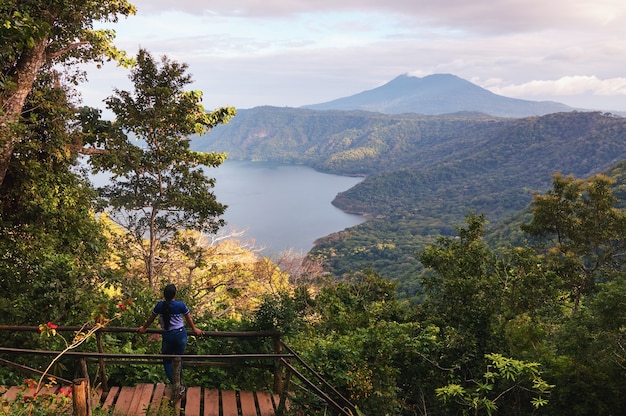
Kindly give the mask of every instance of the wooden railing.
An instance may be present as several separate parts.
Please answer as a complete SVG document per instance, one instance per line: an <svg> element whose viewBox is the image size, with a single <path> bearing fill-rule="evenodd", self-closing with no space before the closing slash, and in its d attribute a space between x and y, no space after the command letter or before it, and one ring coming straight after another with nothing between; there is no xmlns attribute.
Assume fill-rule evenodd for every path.
<svg viewBox="0 0 626 416"><path fill-rule="evenodd" d="M156 354L115 354L105 352L102 337L104 333L137 333L136 328L114 327L103 327L94 332L98 351L90 352L69 350L62 355L76 359L83 379L89 380L88 362L97 362L102 392L105 397L109 389L106 366L110 364L150 364L161 363L164 358L171 358L174 366L173 397L174 402L178 400L180 381L180 368L182 361L195 367L202 366L233 365L243 363L249 365L250 361L267 362L273 373L273 392L280 396L277 414L285 414L287 401L290 397L293 387L292 378L296 379L326 404L333 411L342 416L352 416L357 414L356 408L307 364L288 346L282 341L280 331L246 331L242 332L204 331L202 337L213 338L234 338L238 339L255 338L272 338L274 353L242 354L168 355ZM61 351L56 351L0 347L0 355L58 356ZM41 371L0 357L0 365L11 366L22 371L42 375ZM0 336L3 331L13 331L38 332L40 327L26 326L0 326ZM68 326L55 328L60 332L78 332L85 328ZM59 381L76 385L76 380L71 381L56 377ZM146 333L162 333L163 331L156 329L147 329Z"/></svg>

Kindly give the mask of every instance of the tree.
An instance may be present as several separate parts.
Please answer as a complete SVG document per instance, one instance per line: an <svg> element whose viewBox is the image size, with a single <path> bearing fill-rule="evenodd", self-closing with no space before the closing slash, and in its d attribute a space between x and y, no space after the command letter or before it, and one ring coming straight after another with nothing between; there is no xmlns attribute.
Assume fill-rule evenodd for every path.
<svg viewBox="0 0 626 416"><path fill-rule="evenodd" d="M457 228L459 234L458 238L440 237L436 243L425 248L419 258L424 265L435 273L426 273L422 279L422 285L424 293L424 309L430 320L455 339L460 350L455 352L450 348L450 355L460 362L481 357L486 354L497 350L499 338L494 336L494 328L498 323L496 317L501 311L502 284L504 271L502 264L494 253L483 240L485 216L472 214L467 217L467 228Z"/></svg>
<svg viewBox="0 0 626 416"><path fill-rule="evenodd" d="M76 110L70 99L71 91L61 86L53 73L44 73L39 77L29 95L25 108L27 116L22 123L24 140L16 144L15 151L0 190L0 291L3 295L0 304L0 320L6 324L34 324L50 321L68 324L84 323L85 316L89 316L95 297L92 289L107 277L108 248L102 225L95 217L94 208L97 195L87 178L77 172L78 149L74 143L80 140L80 132L75 128Z"/></svg>
<svg viewBox="0 0 626 416"><path fill-rule="evenodd" d="M71 66L78 63L91 61L102 62L106 59L115 59L121 62L126 62L124 54L111 44L115 33L111 30L93 30L93 21L116 21L119 15L127 16L135 13L135 8L125 0L30 0L26 1L6 0L0 3L0 184L3 182L15 147L20 139L19 126L21 122L20 118L26 99L42 69L48 68L60 64ZM77 81L83 76L78 72L72 80Z"/></svg>
<svg viewBox="0 0 626 416"><path fill-rule="evenodd" d="M128 230L132 242L141 250L148 282L153 288L159 272L158 254L162 246L180 230L189 229L211 233L216 232L224 222L220 218L226 207L218 202L211 190L215 180L206 176L200 166L217 167L225 160L225 154L195 152L190 150L190 135L204 133L219 124L227 122L236 113L233 107L224 107L207 114L201 104L202 93L198 91L184 91L185 87L191 83L191 76L186 73L187 65L174 62L163 57L159 65L148 52L142 49L137 56L137 67L132 70L130 77L134 84L134 92L115 90L115 94L106 100L107 107L112 110L116 117L107 134L100 134L101 144L107 152L92 157L92 164L97 172L109 170L112 174L111 184L102 188L102 195L115 213L113 217ZM139 143L131 143L133 136Z"/></svg>
<svg viewBox="0 0 626 416"><path fill-rule="evenodd" d="M603 175L596 175L585 180L580 180L573 177L556 174L553 178L553 188L544 195L535 196L532 203L533 218L530 223L522 225L522 230L539 240L538 247L542 252L548 263L562 278L573 301L573 313L577 312L584 296L596 293L596 282L606 280L613 270L621 269L621 259L626 249L626 211L615 207L617 200L613 194L611 187L613 180Z"/></svg>
<svg viewBox="0 0 626 416"><path fill-rule="evenodd" d="M257 315L257 323L265 323L260 329L278 329L289 333L289 342L315 370L319 374L366 414L412 415L419 414L413 407L426 407L423 401L424 388L434 375L437 379L437 385L443 385L445 379L433 374L434 367L423 357L428 356L438 357L442 350L435 327L417 322L416 309L408 301L396 299L396 284L371 271L355 273L339 282L326 278L316 287L299 286L288 302L284 297L272 303L265 303ZM306 391L296 392L296 402L306 402ZM306 328L295 334L288 330L305 324Z"/></svg>

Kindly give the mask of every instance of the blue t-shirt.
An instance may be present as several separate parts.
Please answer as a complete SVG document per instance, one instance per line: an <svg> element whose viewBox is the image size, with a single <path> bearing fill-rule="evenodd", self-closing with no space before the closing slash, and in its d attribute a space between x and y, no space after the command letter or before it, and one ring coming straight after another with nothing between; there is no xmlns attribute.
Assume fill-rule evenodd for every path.
<svg viewBox="0 0 626 416"><path fill-rule="evenodd" d="M169 326L168 330L173 330L181 328L184 326L183 317L191 312L190 311L183 301L179 301L173 300L169 302L170 304L170 317ZM159 301L154 308L152 312L153 315L159 315L159 323L162 329L166 329L163 320L163 307L166 301Z"/></svg>

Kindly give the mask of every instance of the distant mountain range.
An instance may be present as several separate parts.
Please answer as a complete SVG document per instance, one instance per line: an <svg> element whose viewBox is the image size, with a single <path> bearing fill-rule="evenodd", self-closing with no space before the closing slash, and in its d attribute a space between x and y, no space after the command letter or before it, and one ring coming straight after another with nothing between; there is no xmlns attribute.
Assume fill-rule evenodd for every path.
<svg viewBox="0 0 626 416"><path fill-rule="evenodd" d="M500 222L520 213L528 206L534 192L543 192L550 187L552 173L559 172L581 178L607 171L626 159L626 118L603 112L580 111L558 103L539 103L501 97L452 75L433 75L422 79L402 76L379 88L329 103L299 108L263 106L240 111L228 124L217 126L208 135L192 140L193 150L224 152L233 160L258 160L306 165L325 172L366 177L358 185L338 195L332 203L345 211L364 214L369 218L365 223L319 239L311 254L323 260L331 272L339 276L351 270L371 269L401 283L401 292L415 293L415 277L421 270L415 253L441 235L451 235L469 211L485 214L495 229Z"/></svg>
<svg viewBox="0 0 626 416"><path fill-rule="evenodd" d="M491 92L457 76L449 74L434 74L422 78L406 75L401 75L380 87L350 96L323 103L303 106L303 108L318 110L339 110L348 111L357 110L375 112L386 114L418 113L428 115L436 115L463 112L477 112L500 117L524 117L534 115L542 115L559 112L569 112L575 109L564 104L548 101L531 101L505 97Z"/></svg>
<svg viewBox="0 0 626 416"><path fill-rule="evenodd" d="M390 278L402 282L402 292L415 293L414 278L420 270L416 255L424 245L442 235L454 235L454 225L462 224L464 216L470 211L485 214L493 226L523 210L531 200L533 192L544 192L550 185L552 173L559 172L581 178L606 171L626 158L626 119L605 113L574 111L521 118L505 118L463 113L440 115L403 114L393 115L361 111L315 110L290 108L259 107L242 111L231 122L192 142L193 150L225 152L231 160L258 160L306 165L322 171L348 175L362 175L366 178L356 186L338 195L332 203L344 211L364 214L369 218L365 223L320 239L311 254L324 260L328 268L338 276L351 270L373 269Z"/></svg>

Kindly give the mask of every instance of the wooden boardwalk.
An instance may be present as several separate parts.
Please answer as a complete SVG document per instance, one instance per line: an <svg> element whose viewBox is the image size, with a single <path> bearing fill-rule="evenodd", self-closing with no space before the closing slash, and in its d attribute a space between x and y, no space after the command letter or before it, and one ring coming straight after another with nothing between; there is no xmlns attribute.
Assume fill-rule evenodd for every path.
<svg viewBox="0 0 626 416"><path fill-rule="evenodd" d="M185 416L274 416L278 407L278 397L267 392L240 391L208 389L200 387L188 387L182 399L175 407L181 409ZM111 415L118 416L141 416L157 414L162 405L169 402L171 395L171 387L161 384L140 384L136 386L111 387L106 397L102 399L101 392L95 391L94 407L98 404ZM26 397L32 397L32 392L20 387L15 387L6 388L0 395L2 401L14 401L21 393ZM59 386L50 388L45 388L38 395L53 394L58 393Z"/></svg>

